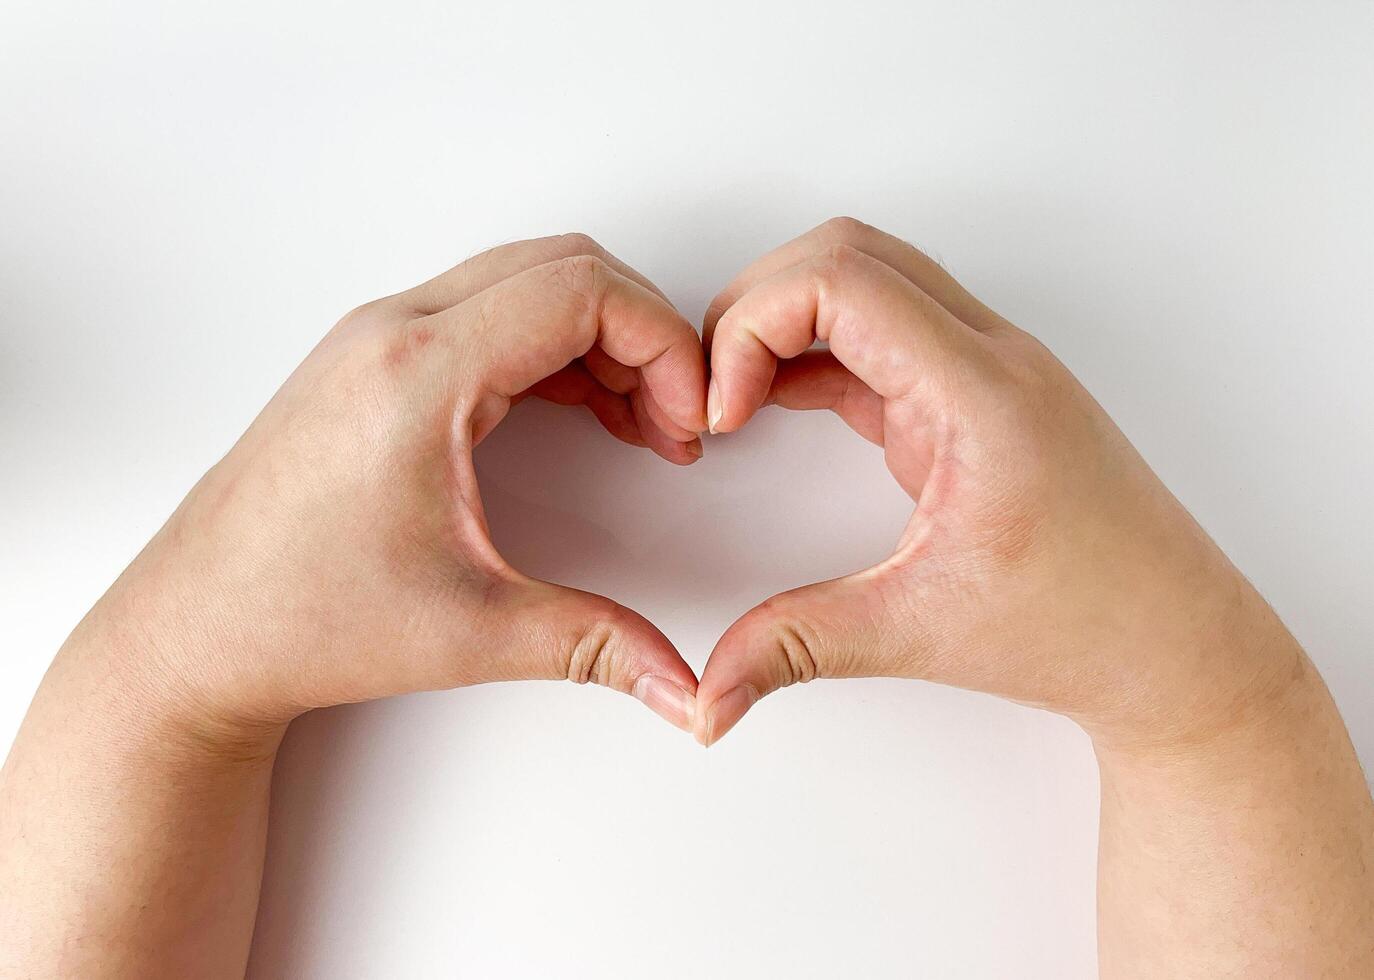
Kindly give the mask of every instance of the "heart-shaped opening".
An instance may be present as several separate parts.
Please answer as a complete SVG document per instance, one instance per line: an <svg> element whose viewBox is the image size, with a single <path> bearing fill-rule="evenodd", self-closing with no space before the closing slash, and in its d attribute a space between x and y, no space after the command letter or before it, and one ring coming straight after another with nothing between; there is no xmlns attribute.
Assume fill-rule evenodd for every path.
<svg viewBox="0 0 1374 980"><path fill-rule="evenodd" d="M856 571L889 555L911 513L911 501L886 472L882 450L862 440L831 414L765 410L739 433L706 439L705 458L691 467L677 467L609 438L589 415L533 400L520 404L477 450L477 471L493 541L508 562L526 574L606 595L644 614L671 638L691 665L699 670L716 639L740 614L776 592Z"/></svg>

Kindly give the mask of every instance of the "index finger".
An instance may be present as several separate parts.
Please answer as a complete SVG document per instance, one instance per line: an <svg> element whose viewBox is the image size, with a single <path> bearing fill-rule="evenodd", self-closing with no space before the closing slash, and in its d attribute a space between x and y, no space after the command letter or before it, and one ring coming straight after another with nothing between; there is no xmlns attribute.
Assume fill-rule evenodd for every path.
<svg viewBox="0 0 1374 980"><path fill-rule="evenodd" d="M660 296L593 256L578 255L539 265L504 279L460 304L421 320L461 344L464 370L475 372L480 391L508 400L598 346L620 364L639 369L646 390L669 419L693 433L704 429L705 364L699 338L692 326Z"/></svg>
<svg viewBox="0 0 1374 980"><path fill-rule="evenodd" d="M742 426L767 399L779 358L796 358L818 340L827 341L835 358L882 399L920 399L952 391L949 381L989 355L982 338L908 279L880 261L849 246L839 245L768 277L753 286L720 316L710 354L712 385L708 423L712 432L732 431Z"/></svg>
<svg viewBox="0 0 1374 980"><path fill-rule="evenodd" d="M875 258L904 276L961 321L980 331L991 329L1005 321L970 293L938 262L908 242L851 217L835 217L759 258L743 270L710 304L704 318L704 338L709 344L720 316L749 289L766 278L835 246L847 246Z"/></svg>
<svg viewBox="0 0 1374 980"><path fill-rule="evenodd" d="M648 279L606 249L590 236L579 232L513 242L494 247L475 255L429 280L390 298L414 315L430 315L461 303L503 280L537 266L561 259L583 255L597 258L622 275L635 281L667 301L666 296Z"/></svg>

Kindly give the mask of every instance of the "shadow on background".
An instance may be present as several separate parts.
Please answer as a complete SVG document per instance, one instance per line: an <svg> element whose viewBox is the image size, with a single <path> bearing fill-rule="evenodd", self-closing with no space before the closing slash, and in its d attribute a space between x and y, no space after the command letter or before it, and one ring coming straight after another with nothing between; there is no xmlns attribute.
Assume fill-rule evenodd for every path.
<svg viewBox="0 0 1374 980"><path fill-rule="evenodd" d="M699 671L713 640L735 617L774 591L864 567L888 553L909 512L910 503L885 475L880 450L844 434L832 465L818 466L813 440L834 447L840 422L825 414L798 416L770 410L743 434L709 441L706 460L684 469L610 439L587 413L529 401L518 407L478 450L478 472L493 539L510 562L528 574L611 595L655 621ZM475 698L455 712L451 694L352 705L312 712L292 724L275 770L265 875L249 975L257 979L302 976L341 923L322 921L323 898L353 896L347 915L367 918L360 906L387 892L387 876L405 873L393 841L409 844L407 831L423 839L435 809L462 804L457 788L425 783L436 772L448 783L460 757L483 735Z"/></svg>
<svg viewBox="0 0 1374 980"><path fill-rule="evenodd" d="M247 976L255 978L285 978L303 975L309 963L314 909L330 888L331 872L342 859L335 833L339 816L348 809L359 775L366 766L367 749L394 708L393 702L375 702L313 711L292 722L280 752L273 779L270 824L263 885Z"/></svg>

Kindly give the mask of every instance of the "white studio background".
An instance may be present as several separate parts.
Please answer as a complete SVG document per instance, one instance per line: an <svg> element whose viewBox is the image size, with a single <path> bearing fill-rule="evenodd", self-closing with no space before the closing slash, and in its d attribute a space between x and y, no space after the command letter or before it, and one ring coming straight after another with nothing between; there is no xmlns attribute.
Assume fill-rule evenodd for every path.
<svg viewBox="0 0 1374 980"><path fill-rule="evenodd" d="M833 214L851 213L923 245L996 309L1041 336L1080 376L1306 643L1342 705L1366 764L1374 764L1374 539L1369 500L1374 480L1374 6L1366 2L720 3L72 3L5 0L0 16L0 744L7 745L50 657L67 632L335 319L356 303L408 286L498 241L585 230L658 282L692 319L747 260ZM770 698L709 753L622 695L555 684L499 685L320 712L293 726L278 773L268 869L251 974L256 978L531 977L1084 977L1093 973L1096 775L1086 738L1061 719L978 695L905 681L822 682ZM910 509L874 450L829 417L768 412L741 434L707 441L705 462L684 471L613 443L584 415L526 404L482 448L479 460L497 541L523 570L613 595L657 621L698 670L723 627L770 592L865 565L886 553Z"/></svg>

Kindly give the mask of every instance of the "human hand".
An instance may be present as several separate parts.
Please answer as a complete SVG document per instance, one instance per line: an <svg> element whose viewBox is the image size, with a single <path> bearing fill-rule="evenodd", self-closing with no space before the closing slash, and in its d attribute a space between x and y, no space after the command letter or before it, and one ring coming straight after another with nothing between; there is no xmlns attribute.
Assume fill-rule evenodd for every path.
<svg viewBox="0 0 1374 980"><path fill-rule="evenodd" d="M345 317L305 360L226 457L209 472L82 626L126 638L128 643L70 644L67 658L126 650L121 663L99 662L167 711L236 735L261 731L270 739L294 716L312 707L497 680L565 677L633 693L672 723L689 728L695 677L663 635L643 618L608 599L530 579L507 566L489 541L470 454L516 401L529 395L590 408L612 434L682 465L699 458L706 386L698 335L650 283L584 236L570 235L495 248L414 289L366 305Z"/></svg>
<svg viewBox="0 0 1374 980"><path fill-rule="evenodd" d="M836 411L855 431L884 447L887 466L917 507L892 556L872 569L774 596L739 619L719 641L701 677L695 732L706 745L720 738L757 699L785 685L818 677L881 676L920 678L987 692L1069 715L1104 743L1188 741L1227 725L1281 689L1302 656L1266 605L1157 478L1091 396L1039 342L989 310L918 249L851 219L834 219L764 257L743 271L711 305L706 324L712 378L708 409L713 432L734 432L764 405ZM828 342L829 352L808 350L817 339Z"/></svg>

